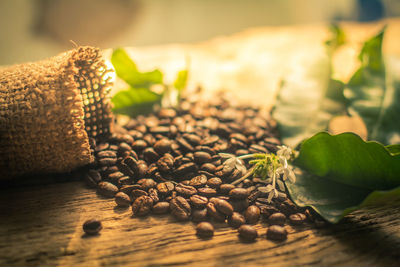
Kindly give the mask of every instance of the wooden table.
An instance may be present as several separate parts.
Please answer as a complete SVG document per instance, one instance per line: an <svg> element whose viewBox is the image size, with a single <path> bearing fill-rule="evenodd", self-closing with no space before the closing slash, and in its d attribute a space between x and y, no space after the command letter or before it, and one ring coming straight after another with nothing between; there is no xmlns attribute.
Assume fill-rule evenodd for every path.
<svg viewBox="0 0 400 267"><path fill-rule="evenodd" d="M260 236L256 243L243 243L239 241L236 231L222 224L217 226L215 236L209 240L197 239L193 223L178 223L169 215L140 218L132 218L130 209L118 209L112 199L101 199L93 190L85 188L82 182L77 181L30 187L13 188L9 190L1 190L0 197L1 208L0 233L0 266L116 266L121 265L144 266L176 265L209 266L247 266L262 265L294 266L303 265L322 266L333 265L356 266L399 266L400 258L400 203L394 203L389 207L381 207L352 213L340 224L317 229L307 226L299 228L288 227L289 234L286 242L273 242L265 238L266 223L256 225ZM82 228L83 221L96 216L101 219L104 227L99 236L85 237Z"/></svg>
<svg viewBox="0 0 400 267"><path fill-rule="evenodd" d="M193 223L178 223L168 216L150 216L146 218L131 218L131 211L116 208L113 200L99 198L94 191L86 188L78 181L0 189L0 266L114 266L121 265L144 266L177 265L208 266L239 266L268 265L288 266L305 265L322 266L333 265L356 266L400 266L400 203L355 212L346 217L341 223L318 229L307 226L295 229L288 226L289 233L287 242L272 242L265 238L265 224L256 225L260 235L256 243L240 243L236 231L224 225L217 225L215 236L209 240L197 239ZM200 83L210 92L222 88L229 88L242 100L267 107L271 105L279 82L288 70L287 63L299 51L309 52L310 58L320 56L322 43L328 36L326 25L256 29L194 45L174 45L159 47L130 49L142 70L160 66L166 73L166 79L171 80L178 69L185 67L186 55L190 58L191 74L189 85L194 88ZM350 39L349 44L342 48L334 62L337 76L345 80L356 66L356 57L360 42L380 28L381 24L368 25L348 24L344 25ZM99 236L89 237L83 235L82 227L83 221L96 216L102 220L104 228ZM388 30L389 41L385 49L399 56L398 38L400 30L400 21L393 20Z"/></svg>

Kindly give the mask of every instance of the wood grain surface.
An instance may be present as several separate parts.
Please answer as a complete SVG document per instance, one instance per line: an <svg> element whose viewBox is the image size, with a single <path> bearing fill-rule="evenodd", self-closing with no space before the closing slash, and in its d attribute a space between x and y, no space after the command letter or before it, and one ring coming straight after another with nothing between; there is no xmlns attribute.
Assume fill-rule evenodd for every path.
<svg viewBox="0 0 400 267"><path fill-rule="evenodd" d="M195 226L192 222L178 223L169 215L136 218L131 216L131 209L117 209L113 199L100 198L93 190L85 188L82 182L70 182L41 186L14 188L1 191L0 196L0 266L166 266L170 265L201 266L252 266L256 265L297 266L303 265L316 266L342 265L347 266L398 266L400 259L400 202L387 206L354 212L338 225L324 227L319 229L308 226L297 228L288 227L288 239L284 242L273 242L265 239L266 224L262 223L256 225L260 236L255 243L242 243L238 238L236 231L222 224L216 225L216 232L214 238L207 240L198 239L195 233ZM101 218L103 225L103 229L100 235L91 237L84 235L82 228L83 221L93 217Z"/></svg>

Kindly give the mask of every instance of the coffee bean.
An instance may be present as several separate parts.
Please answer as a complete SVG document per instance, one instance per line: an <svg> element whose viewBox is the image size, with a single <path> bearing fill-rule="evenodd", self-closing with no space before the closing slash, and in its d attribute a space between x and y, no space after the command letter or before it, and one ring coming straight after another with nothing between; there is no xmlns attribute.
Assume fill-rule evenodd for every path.
<svg viewBox="0 0 400 267"><path fill-rule="evenodd" d="M201 138L198 136L194 134L185 134L181 135L192 145L195 146L199 145L201 141Z"/></svg>
<svg viewBox="0 0 400 267"><path fill-rule="evenodd" d="M98 152L96 156L98 159L107 158L117 158L117 156L116 152L115 152L111 150L106 150Z"/></svg>
<svg viewBox="0 0 400 267"><path fill-rule="evenodd" d="M229 192L229 197L233 199L246 199L248 196L249 195L248 190L247 190L244 188L235 188L230 191Z"/></svg>
<svg viewBox="0 0 400 267"><path fill-rule="evenodd" d="M202 165L200 164L206 163L211 161L211 155L206 152L200 151L196 151L198 152L194 152L193 157L194 155L194 160L196 163Z"/></svg>
<svg viewBox="0 0 400 267"><path fill-rule="evenodd" d="M213 225L208 222L200 222L196 227L196 233L199 237L206 238L212 237L214 234L214 229Z"/></svg>
<svg viewBox="0 0 400 267"><path fill-rule="evenodd" d="M228 219L228 224L233 228L238 228L242 225L246 223L245 217L241 214L237 212L233 212L233 213Z"/></svg>
<svg viewBox="0 0 400 267"><path fill-rule="evenodd" d="M249 148L249 153L268 153L268 150L264 147L256 144L252 144Z"/></svg>
<svg viewBox="0 0 400 267"><path fill-rule="evenodd" d="M151 187L148 191L149 198L150 196L152 199L154 204L158 202L159 200L158 193L156 189L152 188Z"/></svg>
<svg viewBox="0 0 400 267"><path fill-rule="evenodd" d="M139 184L141 186L142 190L147 191L151 188L152 188L156 187L157 183L152 179L148 178L144 178L139 180L138 179L137 184Z"/></svg>
<svg viewBox="0 0 400 267"><path fill-rule="evenodd" d="M157 126L156 127L152 127L148 130L153 134L157 134L166 135L169 133L169 127L165 126Z"/></svg>
<svg viewBox="0 0 400 267"><path fill-rule="evenodd" d="M143 196L138 197L133 203L132 205L132 209L133 215L138 216L144 216L150 213L151 210L153 205L153 199L148 196L143 195Z"/></svg>
<svg viewBox="0 0 400 267"><path fill-rule="evenodd" d="M220 212L228 216L232 215L234 210L232 206L228 201L220 199L219 198L217 202L216 200L215 206L219 212Z"/></svg>
<svg viewBox="0 0 400 267"><path fill-rule="evenodd" d="M252 226L250 225L242 224L238 229L239 237L245 240L246 241L254 241L258 236L257 230Z"/></svg>
<svg viewBox="0 0 400 267"><path fill-rule="evenodd" d="M246 210L249 205L249 203L247 199L241 199L237 200L233 199L232 201L232 199L229 201L234 209L234 211L242 212L242 211Z"/></svg>
<svg viewBox="0 0 400 267"><path fill-rule="evenodd" d="M148 193L145 191L141 189L133 189L131 192L130 196L132 201L134 201L138 198L142 196L148 196Z"/></svg>
<svg viewBox="0 0 400 267"><path fill-rule="evenodd" d="M204 208L208 202L208 198L203 196L197 195L192 195L190 198L190 203L191 203L193 207L198 208Z"/></svg>
<svg viewBox="0 0 400 267"><path fill-rule="evenodd" d="M175 218L181 221L190 219L189 218L191 213L191 209L190 205L185 198L181 197L182 196L177 196L177 197L171 200L170 203L170 209L173 216L175 216Z"/></svg>
<svg viewBox="0 0 400 267"><path fill-rule="evenodd" d="M143 153L144 159L148 162L152 163L158 160L160 156L159 155L153 148L149 147L145 149L144 149Z"/></svg>
<svg viewBox="0 0 400 267"><path fill-rule="evenodd" d="M202 145L207 146L211 146L218 142L219 141L219 137L215 135L214 135L212 136L211 136L205 139L201 142Z"/></svg>
<svg viewBox="0 0 400 267"><path fill-rule="evenodd" d="M211 160L220 159L220 156L218 155L216 155L216 151L212 148L208 146L196 146L195 149L196 151L200 151L208 153L208 154L213 157L211 157Z"/></svg>
<svg viewBox="0 0 400 267"><path fill-rule="evenodd" d="M125 194L130 195L132 191L133 190L138 188L136 186L138 185L124 185L120 187L119 191L125 193Z"/></svg>
<svg viewBox="0 0 400 267"><path fill-rule="evenodd" d="M89 170L86 174L84 178L84 180L87 186L91 188L96 188L98 183L101 182L102 179L100 174L98 171L94 170Z"/></svg>
<svg viewBox="0 0 400 267"><path fill-rule="evenodd" d="M116 185L117 184L119 179L122 177L124 177L124 174L123 173L118 171L119 172L115 172L108 175L107 179L112 183Z"/></svg>
<svg viewBox="0 0 400 267"><path fill-rule="evenodd" d="M257 206L253 205L251 205L246 209L245 214L246 223L249 224L256 224L258 221L260 217L260 210Z"/></svg>
<svg viewBox="0 0 400 267"><path fill-rule="evenodd" d="M171 182L165 182L157 184L157 187L156 187L160 195L165 196L166 196L170 195L172 191L173 191L175 187L173 183Z"/></svg>
<svg viewBox="0 0 400 267"><path fill-rule="evenodd" d="M100 158L98 161L98 165L101 166L112 166L116 164L117 162L117 158Z"/></svg>
<svg viewBox="0 0 400 267"><path fill-rule="evenodd" d="M204 196L208 198L216 196L217 192L216 190L212 188L202 187L203 188L198 188L197 190L199 195Z"/></svg>
<svg viewBox="0 0 400 267"><path fill-rule="evenodd" d="M207 184L210 187L215 189L219 188L222 183L222 180L221 179L217 177L215 177L208 179Z"/></svg>
<svg viewBox="0 0 400 267"><path fill-rule="evenodd" d="M179 183L179 184L175 186L175 190L178 194L183 196L185 197L189 197L197 193L197 191L195 187L187 185L185 185L181 183Z"/></svg>
<svg viewBox="0 0 400 267"><path fill-rule="evenodd" d="M210 173L214 173L216 169L215 165L214 165L210 163L205 163L201 165L200 170L206 171Z"/></svg>
<svg viewBox="0 0 400 267"><path fill-rule="evenodd" d="M99 182L97 186L97 192L101 195L102 195L106 197L114 197L114 196L118 191L118 187L112 184L113 183L105 182Z"/></svg>
<svg viewBox="0 0 400 267"><path fill-rule="evenodd" d="M139 161L137 167L137 173L135 178L141 179L142 178L146 175L148 167L146 163L144 162Z"/></svg>
<svg viewBox="0 0 400 267"><path fill-rule="evenodd" d="M284 201L279 205L279 210L281 210L284 214L289 215L297 212L297 206L290 200L288 199Z"/></svg>
<svg viewBox="0 0 400 267"><path fill-rule="evenodd" d="M193 146L188 143L184 138L180 137L181 138L176 138L176 140L180 148L184 151L192 151L194 150Z"/></svg>
<svg viewBox="0 0 400 267"><path fill-rule="evenodd" d="M231 190L235 188L235 186L231 184L221 184L219 188L219 192L224 195L228 195Z"/></svg>
<svg viewBox="0 0 400 267"><path fill-rule="evenodd" d="M153 213L158 214L163 214L168 213L170 207L170 203L166 202L162 201L164 202L159 202L154 205L152 209Z"/></svg>
<svg viewBox="0 0 400 267"><path fill-rule="evenodd" d="M268 217L274 213L276 213L280 211L276 208L272 206L263 204L259 204L257 201L256 204L260 209L260 212L262 217L267 219Z"/></svg>
<svg viewBox="0 0 400 267"><path fill-rule="evenodd" d="M157 165L159 170L163 172L171 172L173 168L174 164L174 159L171 155L167 153L157 161Z"/></svg>
<svg viewBox="0 0 400 267"><path fill-rule="evenodd" d="M290 214L289 219L291 224L294 225L301 225L305 222L306 218L307 218L305 214L301 213L296 213L291 215Z"/></svg>
<svg viewBox="0 0 400 267"><path fill-rule="evenodd" d="M118 206L122 207L126 207L130 205L131 204L131 200L129 196L125 193L121 192L117 192L115 196L115 201Z"/></svg>
<svg viewBox="0 0 400 267"><path fill-rule="evenodd" d="M105 150L107 150L109 147L109 143L100 143L98 144L97 144L95 148L95 152L99 152Z"/></svg>
<svg viewBox="0 0 400 267"><path fill-rule="evenodd" d="M91 219L86 221L85 221L83 225L83 229L86 234L91 235L96 235L101 231L102 227L101 221L96 219Z"/></svg>
<svg viewBox="0 0 400 267"><path fill-rule="evenodd" d="M215 203L209 202L206 206L207 210L207 214L211 217L217 221L222 222L224 222L226 217L225 214L222 213L217 210L214 204Z"/></svg>
<svg viewBox="0 0 400 267"><path fill-rule="evenodd" d="M275 213L269 216L268 220L269 224L274 225L279 225L283 226L286 220L286 216L282 213L278 212L279 213Z"/></svg>
<svg viewBox="0 0 400 267"><path fill-rule="evenodd" d="M162 155L166 153L170 152L171 148L171 141L168 139L164 138L159 140L153 146L155 151L160 155Z"/></svg>
<svg viewBox="0 0 400 267"><path fill-rule="evenodd" d="M166 108L162 108L161 110L160 108L159 114L158 112L159 117L164 118L174 118L176 115L176 111L174 109Z"/></svg>
<svg viewBox="0 0 400 267"><path fill-rule="evenodd" d="M281 241L286 239L287 237L287 232L285 228L281 226L277 225L271 225L273 226L269 226L266 233L266 237L271 240Z"/></svg>
<svg viewBox="0 0 400 267"><path fill-rule="evenodd" d="M174 171L174 175L178 177L189 173L197 170L197 166L193 163L187 163L180 166Z"/></svg>
<svg viewBox="0 0 400 267"><path fill-rule="evenodd" d="M207 209L205 208L201 209L196 209L192 210L191 220L194 222L200 222L208 220L207 213Z"/></svg>
<svg viewBox="0 0 400 267"><path fill-rule="evenodd" d="M137 151L141 151L145 149L148 145L146 142L147 141L141 140L137 140L132 144L132 148Z"/></svg>
<svg viewBox="0 0 400 267"><path fill-rule="evenodd" d="M124 142L123 142L121 143L120 143L118 147L117 154L121 156L122 154L123 156L126 152L130 152L132 151L132 147L128 144Z"/></svg>
<svg viewBox="0 0 400 267"><path fill-rule="evenodd" d="M196 176L189 181L189 185L190 185L197 188L202 186L206 185L207 181L207 177L204 175L199 175L197 176Z"/></svg>

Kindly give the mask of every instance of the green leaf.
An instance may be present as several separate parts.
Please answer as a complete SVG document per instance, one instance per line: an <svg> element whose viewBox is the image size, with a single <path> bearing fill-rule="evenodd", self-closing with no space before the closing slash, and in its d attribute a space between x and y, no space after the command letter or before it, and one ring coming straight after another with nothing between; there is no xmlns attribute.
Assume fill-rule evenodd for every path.
<svg viewBox="0 0 400 267"><path fill-rule="evenodd" d="M177 77L173 85L178 91L182 91L186 86L188 77L188 70L182 70L178 72Z"/></svg>
<svg viewBox="0 0 400 267"><path fill-rule="evenodd" d="M127 83L132 87L137 88L147 88L154 84L161 84L163 81L163 76L161 72L157 69L149 72L140 72L135 64L124 49L119 48L114 50L111 57L111 61L114 67L116 73L118 77L119 77Z"/></svg>
<svg viewBox="0 0 400 267"><path fill-rule="evenodd" d="M386 58L384 65L382 54L382 45L384 33L384 29L365 43L359 56L362 65L353 75L344 91L344 95L348 101L348 111L351 115L355 115L362 118L368 130L368 139L372 140L376 140L384 144L391 144L400 142L400 83L398 74L400 70L400 60L396 58Z"/></svg>
<svg viewBox="0 0 400 267"><path fill-rule="evenodd" d="M360 207L375 204L386 199L400 198L400 145L396 145L385 147L379 143L370 141L366 142L353 133L347 133L336 135L331 135L327 133L318 133L302 143L299 155L293 163L302 169L302 173L297 175L297 180L295 184L287 183L288 192L295 203L300 206L309 206L313 208L327 220L334 223L348 213Z"/></svg>
<svg viewBox="0 0 400 267"><path fill-rule="evenodd" d="M346 40L346 36L342 28L340 28L338 24L333 23L333 24L330 25L331 37L332 35L331 39L328 40L324 43L328 46L328 50L332 51L332 52L340 46L344 44Z"/></svg>
<svg viewBox="0 0 400 267"><path fill-rule="evenodd" d="M146 88L131 88L127 90L120 91L113 96L112 100L113 106L114 104L113 111L115 113L128 115L133 117L140 114L144 114L152 112L155 104L160 104L162 96L158 94L153 92Z"/></svg>

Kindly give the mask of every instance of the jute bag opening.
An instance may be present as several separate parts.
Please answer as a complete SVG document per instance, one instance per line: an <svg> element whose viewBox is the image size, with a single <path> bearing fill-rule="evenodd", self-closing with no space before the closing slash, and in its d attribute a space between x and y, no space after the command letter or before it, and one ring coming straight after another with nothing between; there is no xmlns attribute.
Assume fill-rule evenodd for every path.
<svg viewBox="0 0 400 267"><path fill-rule="evenodd" d="M99 139L109 135L112 121L111 106L108 94L112 84L107 74L111 71L106 66L99 49L91 47L79 47L51 58L37 62L16 65L0 69L0 179L9 179L24 174L60 172L67 172L90 163L94 161L89 142L89 138Z"/></svg>

